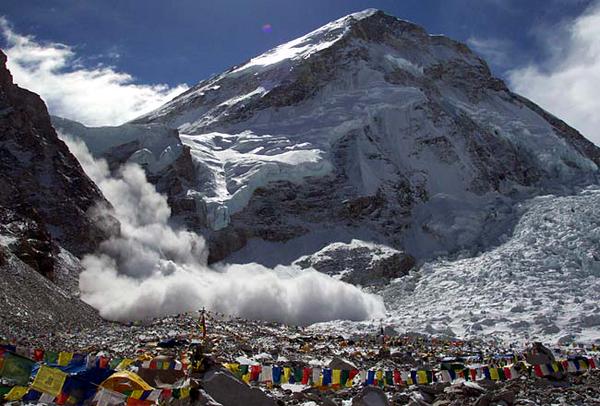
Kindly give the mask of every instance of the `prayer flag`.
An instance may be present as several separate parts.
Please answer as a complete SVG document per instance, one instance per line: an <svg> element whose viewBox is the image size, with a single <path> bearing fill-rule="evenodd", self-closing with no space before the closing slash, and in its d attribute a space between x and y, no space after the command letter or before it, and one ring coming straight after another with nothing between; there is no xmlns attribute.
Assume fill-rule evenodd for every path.
<svg viewBox="0 0 600 406"><path fill-rule="evenodd" d="M61 391L66 378L66 374L60 370L42 365L39 370L37 374L31 387L35 390L53 395L55 397L59 395Z"/></svg>
<svg viewBox="0 0 600 406"><path fill-rule="evenodd" d="M73 353L65 352L60 352L58 356L58 365L61 366L68 366L70 362L73 357Z"/></svg>
<svg viewBox="0 0 600 406"><path fill-rule="evenodd" d="M35 349L33 355L33 359L38 362L43 361L44 357L44 350L40 349Z"/></svg>
<svg viewBox="0 0 600 406"><path fill-rule="evenodd" d="M350 379L350 371L348 370L341 370L340 377L340 385L343 386L348 386L349 383L350 387L352 383Z"/></svg>
<svg viewBox="0 0 600 406"><path fill-rule="evenodd" d="M312 385L314 386L318 386L320 385L321 369L322 368L313 368L312 371Z"/></svg>
<svg viewBox="0 0 600 406"><path fill-rule="evenodd" d="M303 373L301 383L304 385L308 385L309 383L310 376L312 371L311 372L311 368L306 367L303 369Z"/></svg>
<svg viewBox="0 0 600 406"><path fill-rule="evenodd" d="M393 375L393 371L391 370L386 370L385 373L385 383L388 385L393 386L394 384Z"/></svg>
<svg viewBox="0 0 600 406"><path fill-rule="evenodd" d="M503 370L504 370L504 374L507 380L508 380L512 379L512 375L511 370L509 367L504 367Z"/></svg>
<svg viewBox="0 0 600 406"><path fill-rule="evenodd" d="M260 379L259 378L261 371L261 366L259 365L252 365L250 369L250 381L256 382Z"/></svg>
<svg viewBox="0 0 600 406"><path fill-rule="evenodd" d="M400 385L402 384L402 380L400 372L396 369L393 372L394 382L396 385Z"/></svg>
<svg viewBox="0 0 600 406"><path fill-rule="evenodd" d="M339 369L334 369L332 372L332 385L337 386L341 385L341 374L343 372Z"/></svg>
<svg viewBox="0 0 600 406"><path fill-rule="evenodd" d="M272 371L272 380L274 384L281 384L282 371L283 371L281 367L277 366L273 366Z"/></svg>
<svg viewBox="0 0 600 406"><path fill-rule="evenodd" d="M282 383L291 383L293 382L290 382L290 378L293 377L292 370L290 367L284 367L283 372L283 379Z"/></svg>
<svg viewBox="0 0 600 406"><path fill-rule="evenodd" d="M499 380L499 376L497 368L494 368L493 367L489 368L489 370L491 379L495 381Z"/></svg>
<svg viewBox="0 0 600 406"><path fill-rule="evenodd" d="M354 369L349 371L349 375L348 379L346 383L346 387L352 387L353 385L354 378L360 373L358 370Z"/></svg>
<svg viewBox="0 0 600 406"><path fill-rule="evenodd" d="M411 371L410 374L410 380L411 380L409 384L414 385L418 383L417 374L417 372L415 371Z"/></svg>
<svg viewBox="0 0 600 406"><path fill-rule="evenodd" d="M428 383L427 380L427 376L426 371L422 370L419 370L417 373L417 382L420 384L424 384Z"/></svg>
<svg viewBox="0 0 600 406"><path fill-rule="evenodd" d="M25 386L28 384L32 369L35 363L30 359L8 352L4 354L4 359L0 371L0 377L2 377L16 385Z"/></svg>
<svg viewBox="0 0 600 406"><path fill-rule="evenodd" d="M15 386L5 395L4 396L4 400L9 401L18 401L22 399L25 395L28 392L29 388L25 386Z"/></svg>
<svg viewBox="0 0 600 406"><path fill-rule="evenodd" d="M370 369L367 373L367 377L366 382L367 385L374 385L375 375L375 371L371 370Z"/></svg>
<svg viewBox="0 0 600 406"><path fill-rule="evenodd" d="M322 386L327 386L331 385L332 381L332 370L329 368L324 368L322 372L323 375L322 380Z"/></svg>
<svg viewBox="0 0 600 406"><path fill-rule="evenodd" d="M46 351L44 354L44 363L49 364L57 364L58 360L58 353L50 351Z"/></svg>

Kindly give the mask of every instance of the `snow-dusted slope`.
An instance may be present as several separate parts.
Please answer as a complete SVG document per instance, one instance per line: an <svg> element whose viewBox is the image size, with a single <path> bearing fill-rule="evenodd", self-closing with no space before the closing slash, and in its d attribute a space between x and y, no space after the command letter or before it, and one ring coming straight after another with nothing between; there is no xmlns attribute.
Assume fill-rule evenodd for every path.
<svg viewBox="0 0 600 406"><path fill-rule="evenodd" d="M526 202L519 209L523 214L511 236L501 246L477 256L454 260L441 260L427 263L418 271L398 280L385 290L385 297L390 311L396 315L391 320L402 329L438 331L451 331L460 336L486 336L506 339L530 337L554 341L564 336L572 335L578 339L587 341L600 340L600 188L592 187L574 196L542 196Z"/></svg>
<svg viewBox="0 0 600 406"><path fill-rule="evenodd" d="M483 337L509 342L540 340L546 342L600 342L600 189L594 185L573 196L540 196L523 203L519 208L522 216L511 235L498 247L473 257L431 261L405 277L396 280L382 291L388 312L384 324L400 331L412 331L444 336L467 337ZM326 331L330 335L333 331L374 330L373 323L332 322L315 325L312 329Z"/></svg>
<svg viewBox="0 0 600 406"><path fill-rule="evenodd" d="M476 245L481 235L493 243L510 224L512 200L549 190L569 188L571 184L595 182L598 174L600 151L567 125L507 89L502 81L493 77L484 61L463 45L445 37L429 35L418 26L372 9L342 18L201 83L155 111L134 121L142 124L157 123L179 129L183 143L189 146L201 180L189 193L206 204L206 219L214 260L222 259L254 238L283 242L307 233L314 228L311 224L330 227L342 225L379 234L377 240L401 249L409 245L421 257ZM495 220L471 223L451 220L463 217L461 201L485 218L487 210L499 203L506 207ZM426 227L432 216L445 216L455 229L453 233L439 233ZM445 201L449 212L438 213L440 197ZM461 234L472 238L454 238Z"/></svg>

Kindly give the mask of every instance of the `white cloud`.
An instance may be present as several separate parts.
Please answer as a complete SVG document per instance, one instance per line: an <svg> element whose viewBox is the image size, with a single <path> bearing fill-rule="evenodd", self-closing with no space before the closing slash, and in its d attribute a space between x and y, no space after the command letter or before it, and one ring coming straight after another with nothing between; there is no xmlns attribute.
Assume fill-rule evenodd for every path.
<svg viewBox="0 0 600 406"><path fill-rule="evenodd" d="M545 44L550 56L544 63L531 64L508 72L509 82L515 91L527 97L576 128L585 136L596 144L600 145L600 69L600 2L596 2L574 21L564 24L547 33Z"/></svg>
<svg viewBox="0 0 600 406"><path fill-rule="evenodd" d="M180 85L173 87L163 84L137 84L132 76L108 66L84 67L72 47L58 43L43 43L30 36L26 36L15 33L6 19L0 16L0 30L8 46L4 51L8 56L8 66L17 84L41 95L47 104L51 114L66 117L92 126L107 125L116 125L135 118L161 105L187 89L187 85Z"/></svg>

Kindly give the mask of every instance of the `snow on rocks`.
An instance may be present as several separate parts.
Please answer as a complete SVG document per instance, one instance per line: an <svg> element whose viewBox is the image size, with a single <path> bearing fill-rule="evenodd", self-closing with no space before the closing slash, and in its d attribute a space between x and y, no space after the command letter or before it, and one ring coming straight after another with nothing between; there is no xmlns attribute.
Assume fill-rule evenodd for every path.
<svg viewBox="0 0 600 406"><path fill-rule="evenodd" d="M467 337L484 336L508 340L543 340L554 342L567 335L574 337L579 341L600 341L600 319L596 316L600 311L600 250L600 188L590 187L573 196L541 196L524 203L520 208L522 215L511 236L497 247L473 257L432 261L425 264L417 271L391 284L383 293L391 314L389 322L403 330L423 331L431 326L436 331L451 331L454 335Z"/></svg>

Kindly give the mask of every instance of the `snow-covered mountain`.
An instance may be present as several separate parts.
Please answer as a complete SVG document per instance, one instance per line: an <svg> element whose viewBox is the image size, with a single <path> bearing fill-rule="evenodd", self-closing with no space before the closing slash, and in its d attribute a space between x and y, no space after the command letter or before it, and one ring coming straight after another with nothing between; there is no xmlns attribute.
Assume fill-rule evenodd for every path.
<svg viewBox="0 0 600 406"><path fill-rule="evenodd" d="M374 10L367 10L340 19L196 85L161 108L134 121L139 124L160 124L179 129L183 143L189 147L201 181L187 193L198 201L211 237L212 259L217 260L246 245L248 240L289 241L334 227L342 235L368 234L368 240L389 244L424 259L434 254L493 243L513 220L512 201L545 190L559 191L597 179L600 150L564 123L508 89L502 81L492 76L486 63L464 45L443 36L427 34L421 27ZM259 260L258 256L248 252L248 260Z"/></svg>
<svg viewBox="0 0 600 406"><path fill-rule="evenodd" d="M401 329L470 336L488 334L511 339L518 337L559 338L571 334L580 338L597 339L598 232L599 194L594 186L599 181L600 149L562 121L507 88L501 80L493 76L485 62L464 45L443 36L427 34L423 28L372 9L340 19L196 85L157 110L119 127L90 128L56 117L52 122L59 131L82 139L95 156L105 158L113 170L127 161L140 164L158 191L167 195L174 221L208 238L210 260L237 263L258 262L268 266L292 264L290 269L312 268L383 294L390 313L387 322ZM340 323L314 327L334 330Z"/></svg>

